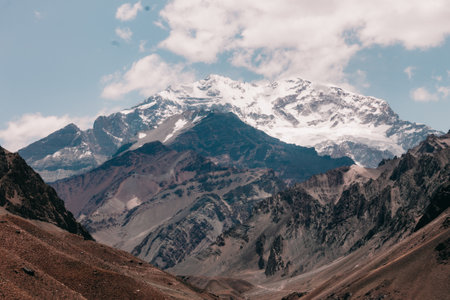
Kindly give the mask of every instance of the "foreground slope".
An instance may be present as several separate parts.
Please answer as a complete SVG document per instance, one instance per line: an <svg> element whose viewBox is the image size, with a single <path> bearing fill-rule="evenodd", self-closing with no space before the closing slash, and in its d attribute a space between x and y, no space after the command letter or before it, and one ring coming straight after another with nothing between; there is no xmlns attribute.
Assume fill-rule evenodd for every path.
<svg viewBox="0 0 450 300"><path fill-rule="evenodd" d="M360 255L359 263L369 255L378 255L385 250L406 239L415 231L422 229L448 208L450 187L450 133L439 137L430 136L418 146L399 158L383 162L377 169L366 169L356 166L340 168L312 178L274 196L263 202L255 209L252 217L245 223L223 234L214 245L171 269L174 273L188 275L235 276L253 283L267 284L271 288L276 288L276 283L284 278L302 278L306 274L317 273L322 269L356 253Z"/></svg>
<svg viewBox="0 0 450 300"><path fill-rule="evenodd" d="M71 125L18 151L36 171L48 182L84 172L97 166L108 159L123 145L137 138L144 137L143 132L156 128L167 119L181 113L192 110L218 111L234 113L244 122L284 142L315 148L319 154L335 157L347 156L364 166L375 167L382 159L400 155L417 144L429 134L439 134L427 126L401 120L384 100L352 93L339 88L317 85L299 78L295 78L273 82L245 83L216 75L211 75L205 79L189 84L169 88L150 97L141 104L129 109L106 116L98 117L94 123L93 128L83 131Z"/></svg>
<svg viewBox="0 0 450 300"><path fill-rule="evenodd" d="M64 207L64 203L52 188L46 185L42 180L24 161L20 156L0 148L0 299L122 299L126 298L145 299L207 299L212 297L207 294L199 294L172 276L153 267L127 253L94 242L89 234Z"/></svg>
<svg viewBox="0 0 450 300"><path fill-rule="evenodd" d="M69 233L51 224L45 222L28 220L21 217L9 214L0 208L0 278L0 298L5 299L208 299L212 296L197 293L171 275L157 269L123 251L117 250L92 241L87 241L80 237Z"/></svg>
<svg viewBox="0 0 450 300"><path fill-rule="evenodd" d="M450 212L448 211L423 229L396 245L367 260L365 264L356 265L353 270L348 269L340 274L336 273L337 277L319 286L303 299L316 299L320 298L329 299L339 298L344 299L349 296L354 299L450 299L450 291Z"/></svg>

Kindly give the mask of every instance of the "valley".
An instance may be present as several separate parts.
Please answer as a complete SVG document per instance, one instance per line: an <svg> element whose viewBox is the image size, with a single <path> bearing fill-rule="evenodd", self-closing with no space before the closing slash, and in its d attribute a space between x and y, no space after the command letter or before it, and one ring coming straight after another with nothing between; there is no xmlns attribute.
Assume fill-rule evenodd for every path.
<svg viewBox="0 0 450 300"><path fill-rule="evenodd" d="M263 123L252 124L250 110L240 110L223 102L222 95L236 99L236 94L225 94L224 83L249 97L260 97L257 86L239 85L221 77L213 76L198 83L191 90L197 98L188 96L179 90L169 89L135 108L97 119L93 130L82 131L70 125L19 151L47 179L59 179L47 186L19 155L4 151L4 170L12 169L1 179L0 202L4 210L13 213L5 222L30 226L39 237L31 243L40 243L40 236L49 236L44 247L54 249L53 241L69 239L66 235L52 236L55 229L20 218L41 220L102 244L80 242L76 249L108 249L112 256L102 262L118 276L126 276L130 283L148 272L161 275L144 276L144 293L178 298L263 299L357 299L443 297L448 291L448 218L450 170L450 135L430 135L420 142L419 137L436 131L420 126L412 130L398 127L401 122L385 107L382 114L391 115L391 122L379 115L365 116L366 121L354 126L364 127L371 122L381 129L387 121L401 132L414 132L414 140L409 136L409 144L375 144L377 139L353 148L334 140L331 153L311 142L285 143L296 136L267 135L271 128L281 126L277 118L257 116ZM311 83L303 81L288 81L270 88L278 93L295 90L297 97L286 96L285 103L297 103L305 92L343 107L344 101L366 101L358 96L338 89L329 89L318 94ZM94 297L90 292L100 288L103 296L109 293L108 288L96 287L89 291L72 288L63 293L75 292ZM297 122L278 106L277 115L297 126ZM133 261L135 255L139 270L124 268L124 260ZM25 293L30 287L16 289L9 285L9 293ZM363 165L359 151L372 155ZM423 269L419 277L407 277L410 272ZM169 282L178 288L161 285L153 280ZM42 268L37 261L28 259L37 270ZM20 246L14 238L6 248ZM70 254L76 265L85 268L76 257ZM38 287L35 292L42 296L46 293ZM21 260L26 253L18 248ZM421 289L421 282L426 282L427 289ZM126 297L139 298L135 292ZM415 145L405 153L401 149ZM59 251L74 252L70 247ZM209 97L199 97L205 90ZM55 280L69 280L62 275ZM341 124L352 124L341 118Z"/></svg>

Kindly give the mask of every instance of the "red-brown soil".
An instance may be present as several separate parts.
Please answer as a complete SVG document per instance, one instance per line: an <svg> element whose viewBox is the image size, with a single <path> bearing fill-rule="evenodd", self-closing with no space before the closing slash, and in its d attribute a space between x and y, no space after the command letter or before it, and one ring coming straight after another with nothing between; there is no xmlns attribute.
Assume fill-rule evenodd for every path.
<svg viewBox="0 0 450 300"><path fill-rule="evenodd" d="M0 215L0 299L213 299L213 295L195 291L171 275L159 270L129 254L92 241L85 240L81 237L67 232L51 224L39 221L30 221L14 215L8 214L3 210Z"/></svg>

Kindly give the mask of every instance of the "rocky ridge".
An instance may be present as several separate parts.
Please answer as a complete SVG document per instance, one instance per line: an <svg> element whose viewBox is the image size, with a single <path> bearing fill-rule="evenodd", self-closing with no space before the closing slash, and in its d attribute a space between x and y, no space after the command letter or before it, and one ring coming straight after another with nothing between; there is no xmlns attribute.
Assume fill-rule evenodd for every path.
<svg viewBox="0 0 450 300"><path fill-rule="evenodd" d="M377 169L366 169L359 166L344 167L314 176L309 180L279 193L259 204L248 221L231 229L219 237L215 244L171 269L175 273L189 275L228 276L232 274L253 274L251 280L243 275L240 277L253 283L268 282L285 277L292 277L319 269L339 258L345 257L363 247L371 254L390 247L403 240L433 220L448 208L450 173L450 133L442 136L431 136L419 145L400 157L384 161Z"/></svg>
<svg viewBox="0 0 450 300"><path fill-rule="evenodd" d="M76 221L71 212L67 211L64 205L64 201L60 199L54 189L44 183L40 176L36 173L26 163L17 153L12 153L0 147L0 207L11 213L27 218L43 221L54 224L72 233L78 234L87 239L92 239L89 233Z"/></svg>

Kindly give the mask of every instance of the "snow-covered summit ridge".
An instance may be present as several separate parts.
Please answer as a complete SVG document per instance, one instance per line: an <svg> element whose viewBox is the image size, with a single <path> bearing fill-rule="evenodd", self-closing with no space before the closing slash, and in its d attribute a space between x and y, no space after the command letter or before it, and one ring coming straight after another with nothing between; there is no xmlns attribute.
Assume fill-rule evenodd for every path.
<svg viewBox="0 0 450 300"><path fill-rule="evenodd" d="M383 158L401 154L421 141L429 134L441 134L430 127L400 120L384 100L349 92L337 87L318 85L299 78L292 78L275 82L262 81L255 83L240 82L218 75L211 75L206 78L192 83L171 87L150 97L141 104L120 113L125 114L135 113L141 115L144 123L150 114L153 122L159 124L172 115L189 110L216 110L233 112L246 123L286 142L304 146L315 147L318 152L336 157L347 155L364 166L375 166Z"/></svg>
<svg viewBox="0 0 450 300"><path fill-rule="evenodd" d="M335 87L319 85L297 78L292 78L275 82L264 81L253 83L247 83L216 75L210 75L206 79L187 84L170 87L150 97L141 104L126 110L97 118L92 129L83 131L73 126L68 126L20 150L22 157L48 182L74 175L92 169L116 154L124 151L132 144L136 147L154 139L170 143L177 135L195 125L199 118L210 111L223 112L233 112L244 122L285 142L315 148L319 154L335 157L348 156L363 166L375 167L382 159L400 155L418 144L431 134L440 135L441 133L426 126L400 120L384 100L364 96Z"/></svg>

